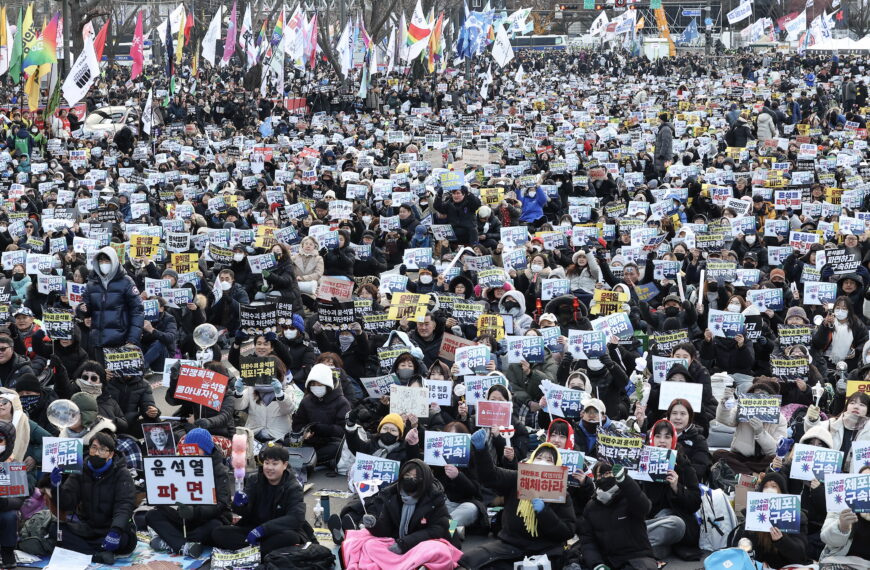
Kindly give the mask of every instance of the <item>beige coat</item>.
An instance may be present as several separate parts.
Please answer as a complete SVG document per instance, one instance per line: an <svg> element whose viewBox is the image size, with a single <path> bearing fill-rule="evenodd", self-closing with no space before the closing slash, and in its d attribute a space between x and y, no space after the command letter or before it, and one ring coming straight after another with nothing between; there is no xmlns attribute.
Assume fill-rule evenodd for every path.
<svg viewBox="0 0 870 570"><path fill-rule="evenodd" d="M756 440L765 456L775 454L779 440L787 435L787 423L784 416L780 413L778 423L764 423L762 431L757 438L748 422L737 422L738 406L736 405L729 410L721 400L717 407L716 420L723 425L736 428L731 447L731 451L749 457L755 456L755 446Z"/></svg>
<svg viewBox="0 0 870 570"><path fill-rule="evenodd" d="M306 255L301 252L291 256L295 269L296 274L300 281L318 281L323 276L324 268L324 262L318 251L311 255Z"/></svg>

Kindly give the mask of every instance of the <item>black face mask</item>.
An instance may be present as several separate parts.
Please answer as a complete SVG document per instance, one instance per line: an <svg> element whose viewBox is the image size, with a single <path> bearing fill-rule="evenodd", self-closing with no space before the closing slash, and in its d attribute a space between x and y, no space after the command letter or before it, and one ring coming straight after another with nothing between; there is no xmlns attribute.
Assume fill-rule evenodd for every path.
<svg viewBox="0 0 870 570"><path fill-rule="evenodd" d="M402 478L401 481L401 490L406 494L412 496L416 494L420 487L420 480L415 478Z"/></svg>
<svg viewBox="0 0 870 570"><path fill-rule="evenodd" d="M675 307L667 307L666 306L665 311L666 316L671 317L675 317L679 315L679 308Z"/></svg>
<svg viewBox="0 0 870 570"><path fill-rule="evenodd" d="M611 477L606 477L595 481L595 487L603 491L607 491L611 489L616 483L615 478Z"/></svg>
<svg viewBox="0 0 870 570"><path fill-rule="evenodd" d="M21 274L16 274L12 276L14 280L19 281L23 279L25 275Z"/></svg>
<svg viewBox="0 0 870 570"><path fill-rule="evenodd" d="M678 261L682 261L685 259L686 255L685 253L675 253L674 255Z"/></svg>
<svg viewBox="0 0 870 570"><path fill-rule="evenodd" d="M106 465L107 459L103 457L99 456L89 456L88 462L93 469L97 470L101 469Z"/></svg>
<svg viewBox="0 0 870 570"><path fill-rule="evenodd" d="M381 442L385 445L389 446L395 444L399 437L391 433L383 433L379 436Z"/></svg>

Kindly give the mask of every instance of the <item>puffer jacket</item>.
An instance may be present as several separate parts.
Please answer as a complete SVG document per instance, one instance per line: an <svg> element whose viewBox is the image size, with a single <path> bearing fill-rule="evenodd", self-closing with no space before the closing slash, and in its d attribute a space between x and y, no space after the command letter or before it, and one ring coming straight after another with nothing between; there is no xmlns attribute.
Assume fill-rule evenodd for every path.
<svg viewBox="0 0 870 570"><path fill-rule="evenodd" d="M286 397L282 400L274 399L267 404L257 398L254 387L248 386L237 400L234 406L236 410L247 411L247 419L244 426L256 434L264 431L273 439L281 439L291 431L291 415L295 410L294 404L291 399Z"/></svg>
<svg viewBox="0 0 870 570"><path fill-rule="evenodd" d="M143 378L121 377L114 377L105 384L104 392L112 397L119 405L128 427L120 431L142 438L141 425L138 419L144 415L147 409L151 406L157 407L154 398L151 387Z"/></svg>
<svg viewBox="0 0 870 570"><path fill-rule="evenodd" d="M140 345L143 331L144 317L143 304L133 280L122 271L115 250L110 247L104 247L97 253L107 255L111 261L111 268L106 276L101 274L98 265L92 272L87 285L83 299L91 314L93 325L90 332L90 345L93 349L100 347L116 347L128 344Z"/></svg>
<svg viewBox="0 0 870 570"><path fill-rule="evenodd" d="M772 115L767 112L763 111L758 115L756 122L757 132L757 137L760 142L772 139L778 136L776 124Z"/></svg>
<svg viewBox="0 0 870 570"><path fill-rule="evenodd" d="M102 477L97 478L87 465L81 473L73 473L63 482L61 491L57 493L60 509L77 514L78 521L74 523L75 534L87 539L102 538L113 528L128 532L132 527L132 515L135 499L135 488L131 475L124 462L116 455L110 467Z"/></svg>
<svg viewBox="0 0 870 570"><path fill-rule="evenodd" d="M327 250L324 256L324 267L323 274L329 276L342 276L352 280L354 273L354 266L355 256L347 241L345 247L338 247Z"/></svg>
<svg viewBox="0 0 870 570"><path fill-rule="evenodd" d="M533 323L532 317L526 313L526 301L524 295L516 290L511 290L504 293L498 303L499 312L503 314L509 314L513 317L514 335L523 336ZM520 307L514 313L510 313L503 305L509 299L516 301Z"/></svg>
<svg viewBox="0 0 870 570"><path fill-rule="evenodd" d="M268 276L264 278L271 291L279 293L284 300L291 303L293 312L302 312L303 308L300 290L293 265L289 260L281 259L275 267L269 271Z"/></svg>
<svg viewBox="0 0 870 570"><path fill-rule="evenodd" d="M277 493L269 508L269 516L262 520L258 515L262 507L259 503L266 497L265 489L270 485L263 474L261 468L259 472L247 476L244 487L245 493L248 497L248 503L240 507L234 507L234 511L242 517L239 526L249 527L262 526L266 536L289 530L293 530L310 529L305 520L306 507L303 495L303 489L292 470L288 468L278 485Z"/></svg>
<svg viewBox="0 0 870 570"><path fill-rule="evenodd" d="M340 390L329 389L323 398L318 398L309 392L303 397L296 412L292 415L292 423L298 429L310 424L315 436L319 438L340 438L344 433L343 425L345 416L350 410L350 405Z"/></svg>

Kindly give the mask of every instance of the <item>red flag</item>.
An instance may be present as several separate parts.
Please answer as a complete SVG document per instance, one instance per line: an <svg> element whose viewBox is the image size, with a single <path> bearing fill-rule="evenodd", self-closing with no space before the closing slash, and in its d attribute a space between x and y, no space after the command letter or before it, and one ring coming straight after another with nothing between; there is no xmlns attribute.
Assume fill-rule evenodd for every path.
<svg viewBox="0 0 870 570"><path fill-rule="evenodd" d="M184 30L185 44L190 38L190 31L194 25L194 19L193 12L187 12L185 25Z"/></svg>
<svg viewBox="0 0 870 570"><path fill-rule="evenodd" d="M107 34L110 22L110 19L107 20L99 32L96 36L94 40L94 48L97 60L99 63L102 59L102 56L107 38Z"/></svg>
<svg viewBox="0 0 870 570"><path fill-rule="evenodd" d="M131 70L131 81L142 74L144 61L143 44L143 27L142 10L137 13L137 20L132 43L131 42L130 55L133 62Z"/></svg>

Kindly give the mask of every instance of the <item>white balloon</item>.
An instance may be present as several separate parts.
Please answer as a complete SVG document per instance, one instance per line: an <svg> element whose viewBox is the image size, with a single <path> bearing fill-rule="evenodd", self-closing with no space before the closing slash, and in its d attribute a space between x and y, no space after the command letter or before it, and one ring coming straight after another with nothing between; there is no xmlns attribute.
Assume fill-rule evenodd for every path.
<svg viewBox="0 0 870 570"><path fill-rule="evenodd" d="M52 402L47 409L47 418L52 424L61 429L70 427L78 423L80 416L80 411L76 404L69 400L65 399L59 399Z"/></svg>
<svg viewBox="0 0 870 570"><path fill-rule="evenodd" d="M217 329L213 324L207 323L203 323L195 328L193 335L193 340L199 347L203 348L210 347L217 343L219 335Z"/></svg>

